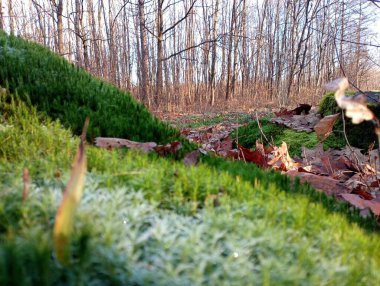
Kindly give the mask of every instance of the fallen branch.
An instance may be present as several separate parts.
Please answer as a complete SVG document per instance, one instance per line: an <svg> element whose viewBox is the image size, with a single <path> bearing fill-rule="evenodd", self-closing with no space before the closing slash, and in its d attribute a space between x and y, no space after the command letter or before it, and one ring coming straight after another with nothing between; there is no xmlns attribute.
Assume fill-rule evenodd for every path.
<svg viewBox="0 0 380 286"><path fill-rule="evenodd" d="M153 151L155 149L153 148L157 146L157 143L153 142L146 142L144 143L132 141L127 139L113 138L97 137L95 140L95 145L98 147L110 149L115 148L119 148L126 147L132 149L137 149L141 150L146 153Z"/></svg>

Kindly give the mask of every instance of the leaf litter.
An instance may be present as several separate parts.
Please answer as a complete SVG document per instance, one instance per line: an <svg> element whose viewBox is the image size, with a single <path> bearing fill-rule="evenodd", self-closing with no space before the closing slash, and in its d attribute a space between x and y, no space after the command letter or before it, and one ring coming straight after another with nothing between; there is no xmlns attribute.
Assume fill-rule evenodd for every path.
<svg viewBox="0 0 380 286"><path fill-rule="evenodd" d="M310 184L317 190L346 202L356 208L360 209L363 216L367 216L371 211L375 216L380 217L380 161L377 150L372 150L367 156L362 154L360 149L348 146L341 150L324 150L322 144L317 145L313 150L303 147L301 158L292 158L289 154L286 142L279 146L270 145L265 147L261 142L257 141L255 150L249 149L238 144L237 140L228 136L235 129L240 125L228 125L218 124L214 126L201 127L192 129L186 128L182 130L182 135L201 146L201 150L220 156L249 163L253 163L262 168L277 170L287 175L299 177L301 182ZM322 119L313 109L301 110L300 115L294 111L281 110L271 121L299 131L315 131L320 141L323 142L332 132L333 127L340 114L335 114ZM199 150L188 155L184 160L196 163L200 154ZM192 158L194 155L197 159Z"/></svg>

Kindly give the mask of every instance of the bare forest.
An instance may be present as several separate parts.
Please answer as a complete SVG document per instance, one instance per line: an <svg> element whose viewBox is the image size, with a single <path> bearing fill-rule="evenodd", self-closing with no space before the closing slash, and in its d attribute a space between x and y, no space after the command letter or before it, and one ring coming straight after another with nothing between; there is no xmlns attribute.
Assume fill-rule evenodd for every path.
<svg viewBox="0 0 380 286"><path fill-rule="evenodd" d="M346 76L353 87L364 90L379 88L379 56L380 46L376 33L376 15L380 10L378 1L356 0L132 0L0 0L0 28L7 32L42 44L94 75L129 91L152 110L180 111L213 108L268 106L284 106L301 102L317 103L323 94L323 84L337 77Z"/></svg>

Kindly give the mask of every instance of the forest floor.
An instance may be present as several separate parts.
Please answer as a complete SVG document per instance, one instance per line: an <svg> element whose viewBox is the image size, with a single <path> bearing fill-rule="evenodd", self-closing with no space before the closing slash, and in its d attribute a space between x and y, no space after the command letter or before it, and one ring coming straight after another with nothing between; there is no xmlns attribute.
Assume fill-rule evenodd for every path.
<svg viewBox="0 0 380 286"><path fill-rule="evenodd" d="M105 284L110 283L156 285L205 285L210 283L220 285L285 285L305 283L312 285L330 284L351 285L378 285L380 278L377 270L380 262L377 254L380 246L377 230L371 218L360 218L354 210L308 187L270 170L263 171L254 164L248 163L253 153L241 146L235 161L214 157L210 148L216 148L210 137L224 139L240 125L241 136L246 126L255 137L261 132L252 126L256 121L246 114L210 117L207 121L180 118L182 133L194 142L205 140L201 145L209 155L200 157L198 162L189 159L187 163L134 151L106 150L93 146L87 146L88 167L82 200L76 214L73 232L70 236L72 257L69 264L63 267L57 262L52 239L54 218L62 197L62 190L69 180L69 167L79 140L57 122L50 121L22 103L9 104L2 102L3 116L1 120L0 193L0 281L2 285L29 285L58 284L62 281ZM261 119L263 132L281 135L282 128ZM26 166L30 176L21 175ZM239 159L243 153L246 161Z"/></svg>
<svg viewBox="0 0 380 286"><path fill-rule="evenodd" d="M253 112L231 112L195 114L166 114L160 118L181 131L182 135L192 142L199 144L202 151L248 162L253 163L263 168L271 168L292 176L299 176L302 182L311 184L314 188L334 197L338 200L347 202L360 211L362 217L369 217L373 212L380 224L380 199L379 152L373 145L367 150L352 147L348 141L344 141L341 136L333 134L341 131L333 130L333 123L328 123L327 130L323 131L331 138L318 139L313 127L322 119L313 107L309 115L302 114L294 116L284 115L284 109L275 111L263 108ZM266 150L257 156L256 152L262 147ZM284 142L287 150L279 151L284 145L280 147ZM273 160L278 164L272 165ZM241 151L242 158L238 158ZM271 142L267 142L269 137ZM266 148L270 149L267 153Z"/></svg>

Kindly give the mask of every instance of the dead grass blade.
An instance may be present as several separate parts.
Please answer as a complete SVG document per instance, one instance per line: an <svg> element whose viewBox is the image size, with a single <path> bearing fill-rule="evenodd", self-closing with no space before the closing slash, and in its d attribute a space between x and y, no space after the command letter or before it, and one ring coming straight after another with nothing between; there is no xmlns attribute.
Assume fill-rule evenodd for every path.
<svg viewBox="0 0 380 286"><path fill-rule="evenodd" d="M89 118L86 118L79 147L73 164L69 181L65 189L62 201L56 215L53 234L56 256L59 262L64 265L69 262L70 252L70 241L75 211L81 199L84 184L86 168L85 139L89 122Z"/></svg>

